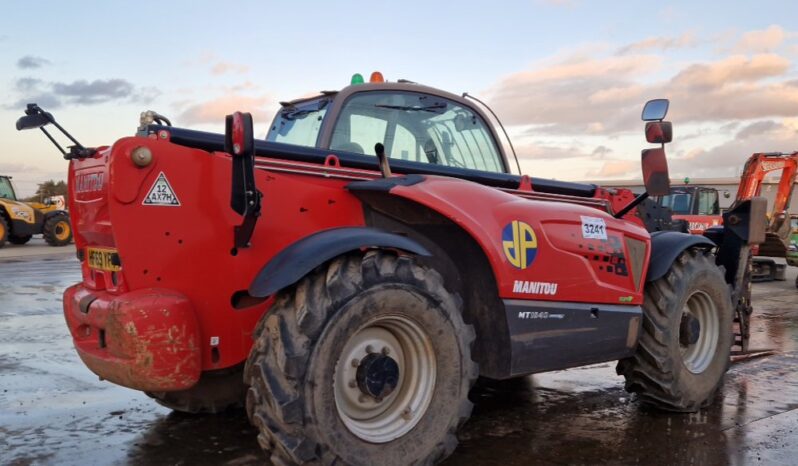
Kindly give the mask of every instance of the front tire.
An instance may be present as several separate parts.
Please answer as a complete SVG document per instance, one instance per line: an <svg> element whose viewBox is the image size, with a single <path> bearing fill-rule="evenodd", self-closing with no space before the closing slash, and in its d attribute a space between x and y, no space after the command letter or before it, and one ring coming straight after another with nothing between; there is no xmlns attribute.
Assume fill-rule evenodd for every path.
<svg viewBox="0 0 798 466"><path fill-rule="evenodd" d="M452 453L457 443L455 431L469 418L472 406L467 395L477 376L477 365L472 361L470 347L475 335L472 327L462 321L459 298L445 290L439 273L416 264L412 258L374 251L361 255L343 256L304 278L295 288L280 293L254 333L255 343L245 368L245 379L250 386L246 402L249 419L260 430L258 441L275 464L332 464L363 465L434 464Z"/></svg>
<svg viewBox="0 0 798 466"><path fill-rule="evenodd" d="M72 241L72 233L70 221L68 215L65 213L59 213L48 218L44 223L42 231L45 241L52 246L64 246L68 244Z"/></svg>
<svg viewBox="0 0 798 466"><path fill-rule="evenodd" d="M733 336L733 309L728 288L723 273L708 254L695 248L681 253L665 277L646 284L644 301L642 333L634 357L619 361L617 371L626 378L626 391L637 393L643 402L668 411L693 412L710 404L728 367Z"/></svg>

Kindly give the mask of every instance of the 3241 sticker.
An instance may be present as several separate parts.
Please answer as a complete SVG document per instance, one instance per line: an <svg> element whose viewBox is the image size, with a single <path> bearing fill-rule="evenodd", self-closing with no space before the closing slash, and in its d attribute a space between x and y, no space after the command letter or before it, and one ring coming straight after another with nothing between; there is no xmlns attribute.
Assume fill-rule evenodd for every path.
<svg viewBox="0 0 798 466"><path fill-rule="evenodd" d="M595 217L581 216L582 226L582 237L588 239L596 239L607 240L607 236L606 225L604 219Z"/></svg>

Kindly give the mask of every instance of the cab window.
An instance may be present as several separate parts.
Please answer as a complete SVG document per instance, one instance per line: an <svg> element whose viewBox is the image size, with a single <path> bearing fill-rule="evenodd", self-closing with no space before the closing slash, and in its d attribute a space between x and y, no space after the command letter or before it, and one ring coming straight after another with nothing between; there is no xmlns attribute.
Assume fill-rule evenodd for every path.
<svg viewBox="0 0 798 466"><path fill-rule="evenodd" d="M355 94L344 105L333 130L330 149L369 155L375 155L374 147L378 143L383 143L390 158L494 172L504 172L504 165L492 135L484 121L470 109L448 99L420 93L383 91Z"/></svg>
<svg viewBox="0 0 798 466"><path fill-rule="evenodd" d="M717 192L713 190L699 191L698 208L698 215L719 215L719 205Z"/></svg>
<svg viewBox="0 0 798 466"><path fill-rule="evenodd" d="M669 207L674 214L687 215L691 213L692 195L686 192L680 192L672 191L671 194L662 197L660 204L665 207Z"/></svg>
<svg viewBox="0 0 798 466"><path fill-rule="evenodd" d="M0 177L0 198L3 198L15 200L15 196L13 188L9 179L4 177Z"/></svg>
<svg viewBox="0 0 798 466"><path fill-rule="evenodd" d="M278 113L266 137L267 141L311 147L315 147L327 107L330 99L319 99L292 105L285 105Z"/></svg>

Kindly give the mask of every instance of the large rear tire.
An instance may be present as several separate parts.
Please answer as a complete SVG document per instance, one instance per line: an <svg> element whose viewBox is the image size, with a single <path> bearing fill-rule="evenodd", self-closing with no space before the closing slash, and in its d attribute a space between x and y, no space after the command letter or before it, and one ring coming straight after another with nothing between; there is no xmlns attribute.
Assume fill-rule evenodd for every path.
<svg viewBox="0 0 798 466"><path fill-rule="evenodd" d="M695 248L682 253L665 277L645 285L642 333L634 357L619 361L617 371L626 378L626 390L637 394L643 402L669 411L692 412L710 404L728 367L733 336L733 308L722 270L716 265L709 254Z"/></svg>
<svg viewBox="0 0 798 466"><path fill-rule="evenodd" d="M250 386L247 396L247 412L252 423L259 429L258 441L274 464L375 465L435 464L453 452L457 443L455 432L470 416L472 406L467 395L477 376L477 365L472 361L470 347L475 335L472 327L462 321L459 298L445 289L440 274L417 264L412 258L374 251L362 254L343 256L304 278L293 288L280 293L254 333L255 342L245 368L245 379Z"/></svg>
<svg viewBox="0 0 798 466"><path fill-rule="evenodd" d="M190 389L172 392L144 392L150 397L163 406L179 412L194 414L217 414L230 409L243 408L246 391L246 387L243 382L243 364L232 368L223 370L203 373L197 384Z"/></svg>
<svg viewBox="0 0 798 466"><path fill-rule="evenodd" d="M44 223L42 231L45 241L52 246L64 246L68 244L72 241L72 233L70 221L68 215L63 212L50 216Z"/></svg>

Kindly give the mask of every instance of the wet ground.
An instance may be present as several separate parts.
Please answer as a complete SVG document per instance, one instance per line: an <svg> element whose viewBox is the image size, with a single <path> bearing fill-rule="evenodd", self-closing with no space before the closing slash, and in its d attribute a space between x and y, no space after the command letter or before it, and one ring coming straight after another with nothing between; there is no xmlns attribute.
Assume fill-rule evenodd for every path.
<svg viewBox="0 0 798 466"><path fill-rule="evenodd" d="M713 406L699 413L686 415L668 414L646 409L625 392L612 364L543 374L485 389L474 395L478 402L471 420L460 433L461 445L446 465L621 464L670 464L699 465L798 464L798 292L794 285L796 268L789 268L787 281L755 285L754 348L773 348L776 354L734 363ZM184 416L162 408L142 394L103 382L83 367L72 347L61 313L60 293L66 286L80 279L78 265L70 248L55 252L47 250L39 254L0 256L0 464L122 464L183 465L216 464L239 465L263 464L264 460L243 413L231 413L220 416Z"/></svg>

